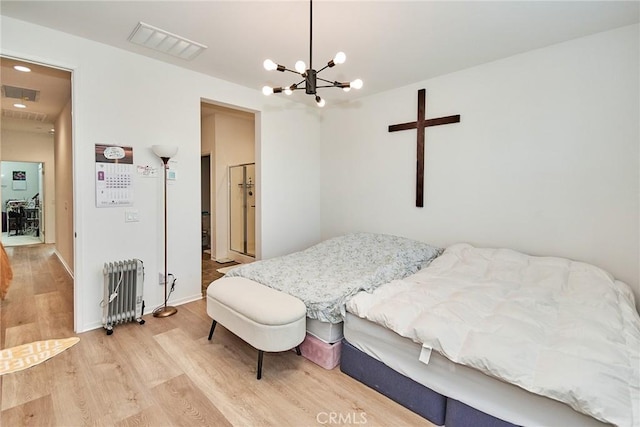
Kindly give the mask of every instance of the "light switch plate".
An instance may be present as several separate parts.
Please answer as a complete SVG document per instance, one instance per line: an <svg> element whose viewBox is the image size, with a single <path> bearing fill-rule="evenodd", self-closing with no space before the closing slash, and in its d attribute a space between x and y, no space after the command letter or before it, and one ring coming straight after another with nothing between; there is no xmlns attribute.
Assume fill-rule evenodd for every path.
<svg viewBox="0 0 640 427"><path fill-rule="evenodd" d="M129 211L125 211L125 222L139 222L139 214L137 210L127 210Z"/></svg>

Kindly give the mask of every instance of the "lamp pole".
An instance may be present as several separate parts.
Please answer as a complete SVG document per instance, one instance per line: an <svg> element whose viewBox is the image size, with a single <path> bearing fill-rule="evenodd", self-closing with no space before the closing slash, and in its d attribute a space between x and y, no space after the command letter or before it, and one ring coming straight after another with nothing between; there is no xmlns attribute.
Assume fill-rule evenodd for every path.
<svg viewBox="0 0 640 427"><path fill-rule="evenodd" d="M169 157L161 157L163 162L164 176L164 252L164 306L160 309L153 311L153 317L168 317L177 313L177 309L171 306L167 306L167 288L168 282L167 259L167 235L168 231L167 224L167 173Z"/></svg>

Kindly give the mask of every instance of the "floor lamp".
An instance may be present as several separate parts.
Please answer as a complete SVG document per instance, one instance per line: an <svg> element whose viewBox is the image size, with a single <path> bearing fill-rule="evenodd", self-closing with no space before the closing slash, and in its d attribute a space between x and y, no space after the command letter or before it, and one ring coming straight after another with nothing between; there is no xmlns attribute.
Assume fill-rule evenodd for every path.
<svg viewBox="0 0 640 427"><path fill-rule="evenodd" d="M167 306L167 287L168 283L167 262L167 176L168 162L171 157L175 156L178 150L178 146L160 145L153 145L152 149L155 154L162 159L164 172L164 305L153 311L153 317L168 317L178 312L177 309L171 306Z"/></svg>

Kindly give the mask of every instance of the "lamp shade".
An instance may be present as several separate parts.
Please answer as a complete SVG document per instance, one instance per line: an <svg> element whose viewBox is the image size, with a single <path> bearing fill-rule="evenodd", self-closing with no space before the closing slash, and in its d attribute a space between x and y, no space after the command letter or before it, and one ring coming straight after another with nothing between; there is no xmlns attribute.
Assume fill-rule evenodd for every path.
<svg viewBox="0 0 640 427"><path fill-rule="evenodd" d="M176 154L178 150L178 146L166 145L153 145L152 148L153 151L158 157L163 158L170 158L176 155Z"/></svg>

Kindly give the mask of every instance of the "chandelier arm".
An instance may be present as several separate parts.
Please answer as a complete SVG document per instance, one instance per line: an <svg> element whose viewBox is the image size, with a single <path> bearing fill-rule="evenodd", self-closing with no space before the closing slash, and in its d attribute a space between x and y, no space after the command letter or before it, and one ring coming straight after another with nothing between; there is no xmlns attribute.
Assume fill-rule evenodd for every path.
<svg viewBox="0 0 640 427"><path fill-rule="evenodd" d="M335 82L324 79L316 76L316 79L319 80L323 81L323 82L331 84L331 86L335 86Z"/></svg>
<svg viewBox="0 0 640 427"><path fill-rule="evenodd" d="M293 72L291 73L297 74L302 76L302 73L299 73L299 72L295 70L291 70L287 68L285 68L284 71Z"/></svg>
<svg viewBox="0 0 640 427"><path fill-rule="evenodd" d="M327 68L329 68L329 65L328 64L324 66L324 67L317 71L317 73L319 73Z"/></svg>
<svg viewBox="0 0 640 427"><path fill-rule="evenodd" d="M336 86L332 84L330 85L316 86L316 89L323 88L337 87Z"/></svg>

